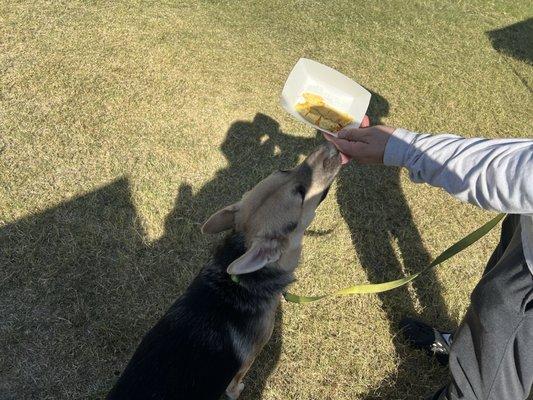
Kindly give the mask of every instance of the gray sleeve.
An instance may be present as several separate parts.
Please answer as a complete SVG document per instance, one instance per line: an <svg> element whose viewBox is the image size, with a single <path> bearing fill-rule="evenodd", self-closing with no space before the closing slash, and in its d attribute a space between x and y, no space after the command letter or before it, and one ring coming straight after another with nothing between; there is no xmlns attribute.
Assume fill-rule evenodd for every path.
<svg viewBox="0 0 533 400"><path fill-rule="evenodd" d="M407 167L411 180L415 182L423 182L442 188L457 198L485 209L508 213L525 214L533 214L533 139L467 139L454 135L446 134L438 135L420 134L401 129L397 129L387 143L384 156L384 164Z"/></svg>

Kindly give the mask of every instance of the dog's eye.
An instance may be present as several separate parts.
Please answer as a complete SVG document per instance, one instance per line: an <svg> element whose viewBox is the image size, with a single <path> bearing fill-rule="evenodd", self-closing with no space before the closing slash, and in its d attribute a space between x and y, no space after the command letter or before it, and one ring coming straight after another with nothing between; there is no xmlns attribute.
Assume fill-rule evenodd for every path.
<svg viewBox="0 0 533 400"><path fill-rule="evenodd" d="M285 173L283 174L290 173L290 170L279 169L278 172L281 173Z"/></svg>
<svg viewBox="0 0 533 400"><path fill-rule="evenodd" d="M295 194L297 194L301 196L303 202L304 198L305 200L306 190L304 186L300 184L301 185L297 185L294 190Z"/></svg>

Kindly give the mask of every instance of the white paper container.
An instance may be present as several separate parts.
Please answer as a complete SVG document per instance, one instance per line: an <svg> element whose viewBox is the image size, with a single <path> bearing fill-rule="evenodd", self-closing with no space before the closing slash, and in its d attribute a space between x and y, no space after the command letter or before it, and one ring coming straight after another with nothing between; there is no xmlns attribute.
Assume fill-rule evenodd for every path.
<svg viewBox="0 0 533 400"><path fill-rule="evenodd" d="M295 105L303 100L302 93L309 92L317 94L323 97L327 104L335 108L348 114L354 118L354 122L346 127L359 127L366 112L370 101L371 95L368 91L356 82L337 71L329 67L312 60L304 58L300 58L289 75L284 86L281 96L281 106L298 120L316 129L335 135L336 134L311 123L303 118L295 109Z"/></svg>

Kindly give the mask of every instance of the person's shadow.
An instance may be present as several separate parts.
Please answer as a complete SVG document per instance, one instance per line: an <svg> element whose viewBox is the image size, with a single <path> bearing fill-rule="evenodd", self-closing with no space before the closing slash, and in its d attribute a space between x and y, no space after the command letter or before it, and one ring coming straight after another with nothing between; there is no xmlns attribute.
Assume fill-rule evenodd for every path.
<svg viewBox="0 0 533 400"><path fill-rule="evenodd" d="M532 43L533 33L533 18L529 18L525 20L505 27L485 32L494 49L500 53L518 60L525 62L529 67L533 65L533 47ZM520 80L529 93L533 93L533 90L529 82L528 76L509 63L509 67Z"/></svg>
<svg viewBox="0 0 533 400"><path fill-rule="evenodd" d="M533 66L533 47L531 43L531 40L533 36L533 18L529 18L525 20L502 28L488 31L486 33L491 42L494 49L499 52L525 62Z"/></svg>

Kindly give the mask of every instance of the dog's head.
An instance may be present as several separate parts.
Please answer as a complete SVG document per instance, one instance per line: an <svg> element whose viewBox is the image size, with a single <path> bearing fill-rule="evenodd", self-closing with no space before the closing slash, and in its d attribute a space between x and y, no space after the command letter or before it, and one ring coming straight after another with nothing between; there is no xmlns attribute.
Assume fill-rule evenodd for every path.
<svg viewBox="0 0 533 400"><path fill-rule="evenodd" d="M241 200L214 213L205 223L202 228L202 233L217 233L231 228L244 235L247 249L246 253L230 264L227 272L235 275L253 272L271 263L277 262L280 267L287 270L293 270L297 265L301 249L301 244L304 232L313 220L316 209L326 195L341 166L340 154L332 144L328 143L319 147L304 160L301 164L290 170L280 170L273 173L259 183L252 189L244 194Z"/></svg>

